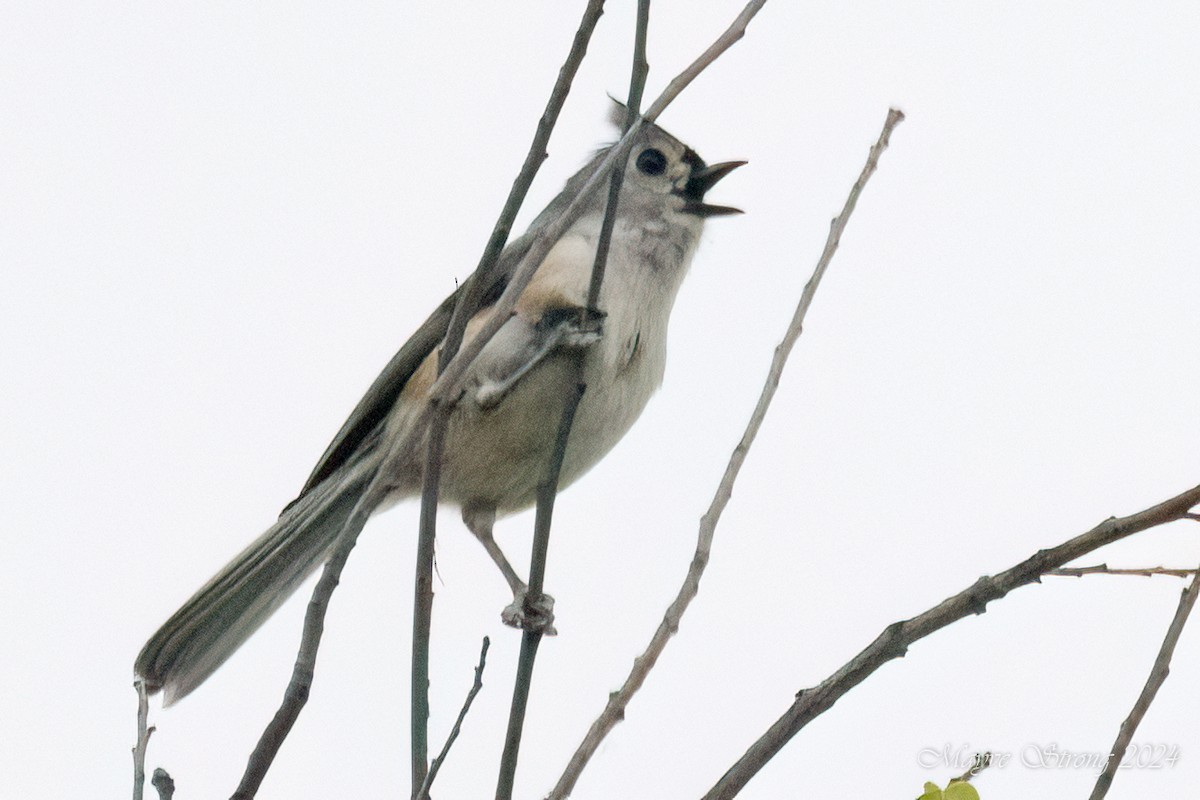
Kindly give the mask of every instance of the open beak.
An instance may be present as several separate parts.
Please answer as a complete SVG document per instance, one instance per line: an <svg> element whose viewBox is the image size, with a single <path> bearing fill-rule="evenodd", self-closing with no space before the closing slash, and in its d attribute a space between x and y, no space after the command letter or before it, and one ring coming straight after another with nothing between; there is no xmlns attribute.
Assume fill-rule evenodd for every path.
<svg viewBox="0 0 1200 800"><path fill-rule="evenodd" d="M703 202L704 195L718 182L735 169L749 162L743 161L730 161L693 169L686 185L681 193L686 201L683 211L707 218L708 217L744 213L739 209L727 206L712 205Z"/></svg>

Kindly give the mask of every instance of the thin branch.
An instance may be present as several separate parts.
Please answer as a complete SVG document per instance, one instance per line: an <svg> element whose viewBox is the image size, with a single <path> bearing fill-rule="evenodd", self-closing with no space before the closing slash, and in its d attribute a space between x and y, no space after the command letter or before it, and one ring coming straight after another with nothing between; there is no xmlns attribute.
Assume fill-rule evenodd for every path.
<svg viewBox="0 0 1200 800"><path fill-rule="evenodd" d="M587 298L585 318L596 316L599 312L598 305L600 292L605 273L612 232L615 226L617 205L625 171L626 161L621 161L621 167L612 169L606 207L599 236ZM626 119L622 129L623 134L629 131L640 115L640 106L649 69L646 50L649 16L649 0L639 0L635 30L635 41L630 83L626 106Z"/></svg>
<svg viewBox="0 0 1200 800"><path fill-rule="evenodd" d="M427 457L422 477L422 490L415 562L410 683L410 760L412 796L416 796L428 779L429 668L433 602L433 566L435 549L437 508L445 437L448 426L448 414L438 414L429 425Z"/></svg>
<svg viewBox="0 0 1200 800"><path fill-rule="evenodd" d="M1197 572L1197 568L1168 568L1161 566L1145 568L1110 568L1105 563L1093 566L1081 567L1065 567L1049 570L1044 574L1048 576L1079 577L1096 574L1111 575L1151 577L1158 575L1185 578L1189 577Z"/></svg>
<svg viewBox="0 0 1200 800"><path fill-rule="evenodd" d="M1183 590L1177 608L1145 685L1126 719L1121 725L1104 770L1098 778L1090 796L1090 800L1101 800L1105 797L1137 728L1169 673L1169 665L1178 640L1200 592L1200 572L1196 572L1195 576L1187 588Z"/></svg>
<svg viewBox="0 0 1200 800"><path fill-rule="evenodd" d="M148 728L148 694L144 681L136 679L134 686L138 699L137 724L137 737L132 753L134 765L132 800L142 800L143 796L145 779L145 762L149 739L154 730L153 726Z"/></svg>
<svg viewBox="0 0 1200 800"><path fill-rule="evenodd" d="M975 753L972 766L963 773L957 777L952 779L949 783L960 782L969 782L980 773L991 765L992 756L991 752Z"/></svg>
<svg viewBox="0 0 1200 800"><path fill-rule="evenodd" d="M1200 503L1200 485L1159 504L1127 517L1107 519L1092 529L1052 548L1041 550L1022 562L994 576L984 576L969 587L916 617L891 624L868 646L819 685L800 691L792 705L747 751L704 796L704 800L726 800L735 796L762 767L794 736L810 722L833 706L835 702L889 661L904 656L913 643L969 615L983 613L988 603L1000 599L1016 588L1039 581L1042 575L1101 547L1145 530L1186 518L1191 509Z"/></svg>
<svg viewBox="0 0 1200 800"><path fill-rule="evenodd" d="M323 631L325 612L333 591L338 584L340 573L357 539L358 530L347 525L331 558L327 561L306 610L300 647L290 680L280 707L261 735L249 759L241 781L230 800L251 800L256 794L279 749L307 700L314 675L316 654ZM359 513L360 500L351 517Z"/></svg>
<svg viewBox="0 0 1200 800"><path fill-rule="evenodd" d="M576 410L586 388L582 382L575 384L575 391L567 397L557 433L554 449L544 479L538 486L534 537L529 580L525 601L526 609L537 606L543 602L544 579L553 509L562 462ZM523 631L512 700L496 793L496 800L511 800L518 758L536 654L545 630L545 626L537 626Z"/></svg>
<svg viewBox="0 0 1200 800"><path fill-rule="evenodd" d="M734 44L744 36L749 23L765 4L767 0L751 0L723 34L689 66L672 80L660 95L643 114L646 120L653 122L678 95L705 69Z"/></svg>
<svg viewBox="0 0 1200 800"><path fill-rule="evenodd" d="M456 303L439 356L439 374L455 361L467 323L476 312L493 282L492 276L515 219L536 174L546 157L549 139L603 10L604 0L589 0L570 48L539 122L522 167L512 186L476 269L468 279ZM411 684L411 767L413 796L426 782L428 765L429 669L429 645L433 605L432 574L441 463L445 436L453 403L445 403L428 423L430 432L423 483L421 515L414 586L413 634ZM424 430L424 424L417 424L413 430Z"/></svg>
<svg viewBox="0 0 1200 800"><path fill-rule="evenodd" d="M463 722L476 696L483 689L482 677L486 664L486 658L490 643L489 637L484 636L478 664L475 669L475 677L474 682L465 699L464 703L440 753L432 762L423 783L416 796L416 800L429 800L429 794L430 788L447 757L450 749L460 733Z"/></svg>
<svg viewBox="0 0 1200 800"><path fill-rule="evenodd" d="M739 444L735 447L710 506L700 523L697 545L684 582L643 654L635 660L633 668L621 688L610 695L607 705L586 734L548 798L554 800L567 797L598 746L617 723L623 719L625 708L642 685L671 638L675 633L688 606L698 592L700 581L708 563L717 524L732 494L733 486L770 406L789 355L803 328L803 322L821 280L838 246L842 234L864 186L877 167L878 159L887 145L891 132L904 118L902 113L894 109L889 112L879 139L871 149L864 169L852 188L842 212L833 221L824 250L810 279L806 285L782 342L777 346L765 384Z"/></svg>
<svg viewBox="0 0 1200 800"><path fill-rule="evenodd" d="M543 591L552 515L557 493L560 472L575 414L586 389L583 379L585 351L575 350L572 367L575 389L567 398L561 417L553 453L545 479L538 488L534 539L531 558L530 577L525 602L528 609L544 605ZM549 622L543 619L538 625L524 631L496 795L497 800L507 800L511 798L537 650ZM598 306L623 181L625 160L620 160L612 171L607 202L599 236L590 281L586 307L582 311L580 325L587 325L589 320L602 314ZM639 0L635 32L634 50L624 132L628 133L635 125L648 71L646 52L650 0Z"/></svg>
<svg viewBox="0 0 1200 800"><path fill-rule="evenodd" d="M456 307L448 327L438 368L442 371L458 351L467 322L474 313L491 283L489 279L509 236L513 222L540 167L546 158L549 139L572 85L575 76L585 56L592 34L603 12L604 0L589 0L582 17L567 57L560 69L558 77L538 124L524 162L514 182L475 271L464 285L463 298Z"/></svg>
<svg viewBox="0 0 1200 800"><path fill-rule="evenodd" d="M300 645L293 671L279 709L264 730L249 759L240 783L230 800L249 800L254 797L275 757L307 701L314 677L316 660L329 602L340 580L340 576L363 528L373 512L390 491L389 474L376 466L370 474L368 483L344 523L307 606ZM412 436L401 436L388 443L379 465L396 463L399 458L414 447Z"/></svg>
<svg viewBox="0 0 1200 800"><path fill-rule="evenodd" d="M647 55L647 42L650 6L649 0L639 0L635 28L635 40L629 92L627 99L628 116L625 128L632 126L633 122L640 113L640 107L649 70Z"/></svg>

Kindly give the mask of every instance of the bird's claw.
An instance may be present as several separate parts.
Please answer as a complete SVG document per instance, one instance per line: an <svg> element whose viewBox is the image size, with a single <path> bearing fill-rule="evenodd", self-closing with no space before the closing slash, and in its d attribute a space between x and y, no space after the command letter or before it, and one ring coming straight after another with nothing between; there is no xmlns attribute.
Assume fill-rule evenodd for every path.
<svg viewBox="0 0 1200 800"><path fill-rule="evenodd" d="M539 326L553 330L552 340L556 346L568 349L581 349L593 345L602 338L603 324L606 314L598 309L587 313L583 308L570 307L547 312L539 322Z"/></svg>
<svg viewBox="0 0 1200 800"><path fill-rule="evenodd" d="M560 330L561 346L570 349L581 349L591 346L602 339L603 318L599 317L591 317L585 322L574 321L563 324Z"/></svg>
<svg viewBox="0 0 1200 800"><path fill-rule="evenodd" d="M554 636L557 632L553 624L554 620L553 608L554 600L552 596L542 593L533 598L524 587L515 593L513 602L501 612L501 618L504 624L524 631Z"/></svg>

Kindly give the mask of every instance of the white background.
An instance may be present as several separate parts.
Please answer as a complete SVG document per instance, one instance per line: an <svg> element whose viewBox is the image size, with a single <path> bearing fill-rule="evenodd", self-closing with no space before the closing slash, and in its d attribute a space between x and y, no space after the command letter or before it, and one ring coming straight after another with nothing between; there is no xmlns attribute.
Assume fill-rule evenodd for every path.
<svg viewBox="0 0 1200 800"><path fill-rule="evenodd" d="M713 222L676 307L666 385L620 448L559 501L549 574L561 635L541 647L516 794L541 798L653 629L687 567L697 523L758 393L773 348L890 104L907 113L844 239L722 525L701 594L655 673L584 776L575 798L698 797L791 702L873 639L882 628L1113 515L1135 512L1200 482L1197 350L1200 340L1199 6L1194 3L774 3L660 121L709 160L750 160L710 196L748 213ZM582 3L17 3L0 10L0 346L4 557L0 561L0 793L7 797L128 796L135 703L130 666L145 637L288 502L358 396L431 307L473 269L570 42ZM983 798L1086 797L1095 770L1022 766L1034 748L1105 753L1146 676L1183 584L1175 578L1046 579L912 647L799 734L742 795L749 798L837 796L912 797L963 768L919 765L922 749L1011 752L1012 762L977 779ZM407 795L408 624L417 505L409 502L369 525L335 595L312 698L261 791L264 799ZM492 797L519 636L498 624L507 589L450 510L438 538L431 736L440 744L469 685L482 635L493 637L485 685L437 788L439 797ZM155 710L150 765L169 768L183 798L228 796L284 689L299 634L306 589L209 682L173 709ZM625 95L634 4L615 1L602 21L520 226L596 146L610 139L604 94ZM1194 620L1136 741L1180 748L1174 768L1123 770L1110 798L1179 797L1200 783L1200 738L1195 723L1200 623ZM741 4L659 1L652 12L648 100L723 29ZM1098 553L1086 564L1194 566L1200 558L1196 526L1174 525ZM516 560L526 562L531 515L503 522L498 536Z"/></svg>

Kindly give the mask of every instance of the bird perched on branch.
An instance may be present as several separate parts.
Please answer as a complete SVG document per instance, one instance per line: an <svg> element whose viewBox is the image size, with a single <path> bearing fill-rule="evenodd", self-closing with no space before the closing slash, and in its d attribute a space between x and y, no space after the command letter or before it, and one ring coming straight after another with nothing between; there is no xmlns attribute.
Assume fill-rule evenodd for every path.
<svg viewBox="0 0 1200 800"><path fill-rule="evenodd" d="M566 487L599 461L632 426L664 375L668 321L677 292L693 258L706 218L740 212L704 201L707 190L744 161L707 165L695 152L655 125L641 125L627 162L598 307L601 313L591 324L581 324L606 203L607 181L589 189L582 214L553 246L518 299L515 310L471 364L461 385L466 388L449 418L441 470L440 500L460 506L466 523L499 566L518 599L507 621L517 623L524 585L491 537L495 517L531 506L553 448L566 392L580 357L585 388L565 450L559 486ZM167 705L187 695L225 661L330 555L344 529L367 515L352 513L361 502L373 512L421 492L428 427L417 424L437 375L439 347L461 289L443 302L390 361L332 441L298 496L271 527L212 578L150 638L135 661L135 671L151 692L162 690ZM537 236L576 198L607 152L602 150L574 176L522 236L507 245L488 280L483 304L466 326L468 342L492 315L493 306Z"/></svg>

